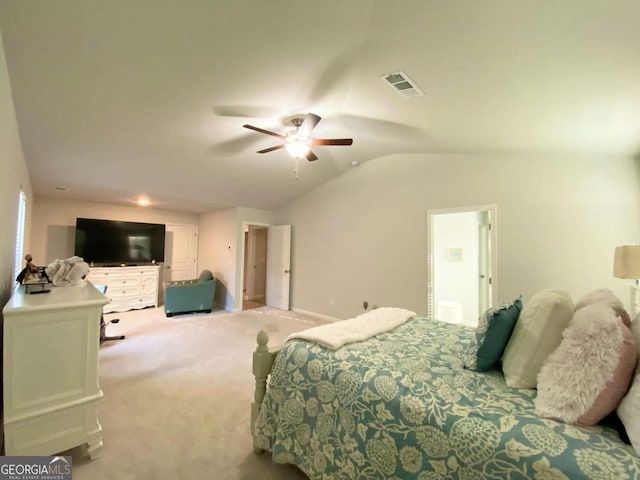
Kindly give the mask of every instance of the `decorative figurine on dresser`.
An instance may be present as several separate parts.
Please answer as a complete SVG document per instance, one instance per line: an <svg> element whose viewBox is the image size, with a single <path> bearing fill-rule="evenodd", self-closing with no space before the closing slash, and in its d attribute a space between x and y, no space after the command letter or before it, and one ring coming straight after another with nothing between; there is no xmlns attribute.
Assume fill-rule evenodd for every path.
<svg viewBox="0 0 640 480"><path fill-rule="evenodd" d="M100 322L103 306L108 303L108 298L97 290L89 281L82 279L88 271L88 265L81 259L71 266L69 273L75 268L73 275L65 274L59 283L54 282L46 295L34 295L27 293L28 284L23 280L3 309L4 321L3 353L4 413L5 455L52 455L77 446L85 445L90 458L97 458L102 446L102 429L97 416L98 403L103 396L98 379L98 355ZM47 267L41 271L50 279L52 270ZM28 256L28 266L32 259Z"/></svg>
<svg viewBox="0 0 640 480"><path fill-rule="evenodd" d="M16 282L22 285L25 285L25 290L29 293L48 293L50 286L50 280L45 270L45 267L41 267L37 266L32 263L32 255L28 253L25 257L26 264L25 266L16 278Z"/></svg>

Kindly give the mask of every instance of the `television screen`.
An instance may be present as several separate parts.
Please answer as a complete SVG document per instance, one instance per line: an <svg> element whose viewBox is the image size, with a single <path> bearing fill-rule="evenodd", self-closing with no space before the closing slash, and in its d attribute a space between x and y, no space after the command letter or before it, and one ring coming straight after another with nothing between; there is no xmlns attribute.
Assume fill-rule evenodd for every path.
<svg viewBox="0 0 640 480"><path fill-rule="evenodd" d="M116 264L138 265L164 261L165 231L165 224L158 224L78 218L76 224L75 255L82 257L86 262L103 265Z"/></svg>

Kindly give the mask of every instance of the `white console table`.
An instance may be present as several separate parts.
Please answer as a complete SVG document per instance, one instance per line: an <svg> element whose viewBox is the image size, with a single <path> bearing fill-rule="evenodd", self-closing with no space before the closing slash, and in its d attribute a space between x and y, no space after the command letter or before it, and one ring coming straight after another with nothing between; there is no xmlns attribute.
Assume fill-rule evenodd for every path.
<svg viewBox="0 0 640 480"><path fill-rule="evenodd" d="M102 429L97 416L97 403L103 396L98 379L99 326L102 307L109 302L90 282L84 281L77 285L64 287L52 287L49 293L27 294L21 285L3 309L4 320L3 357L5 455L52 455L76 446L87 444L89 457L96 458L102 446Z"/></svg>
<svg viewBox="0 0 640 480"><path fill-rule="evenodd" d="M107 286L106 295L111 302L104 308L104 313L121 312L153 306L157 308L158 302L159 272L159 265L143 266L105 267L92 267L87 278L93 283Z"/></svg>

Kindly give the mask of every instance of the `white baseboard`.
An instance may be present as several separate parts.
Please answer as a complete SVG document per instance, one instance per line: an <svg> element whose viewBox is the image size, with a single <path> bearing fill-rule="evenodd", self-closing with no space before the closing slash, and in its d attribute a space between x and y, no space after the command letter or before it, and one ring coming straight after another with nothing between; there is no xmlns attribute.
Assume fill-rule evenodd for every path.
<svg viewBox="0 0 640 480"><path fill-rule="evenodd" d="M317 313L297 308L291 307L291 311L302 314L317 318L324 321L333 323L334 322L340 321L343 319L340 319Z"/></svg>
<svg viewBox="0 0 640 480"><path fill-rule="evenodd" d="M243 310L241 309L243 308L237 308L227 307L226 305L215 302L213 304L213 312L223 310L228 313L230 313Z"/></svg>

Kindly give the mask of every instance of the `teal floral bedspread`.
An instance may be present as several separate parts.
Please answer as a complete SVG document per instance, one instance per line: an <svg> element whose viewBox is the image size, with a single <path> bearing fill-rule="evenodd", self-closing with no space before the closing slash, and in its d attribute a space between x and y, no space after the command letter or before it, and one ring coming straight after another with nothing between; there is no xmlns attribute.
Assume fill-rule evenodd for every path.
<svg viewBox="0 0 640 480"><path fill-rule="evenodd" d="M507 387L500 371L478 373L463 369L463 358L474 330L415 316L401 327L363 342L349 344L335 351L301 340L287 341L275 361L267 393L262 405L255 431L257 445L272 452L274 462L295 464L312 479L456 479L469 480L492 479L537 479L541 480L580 479L640 479L640 460L631 447L621 442L615 430L603 427L582 428L540 418L533 413L534 390L518 390Z"/></svg>

